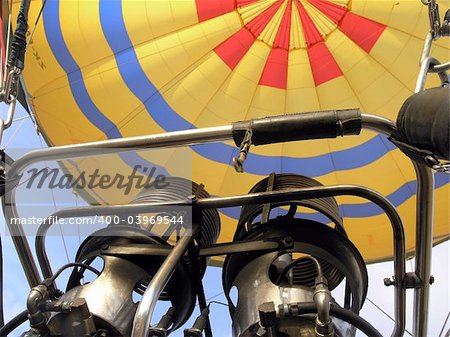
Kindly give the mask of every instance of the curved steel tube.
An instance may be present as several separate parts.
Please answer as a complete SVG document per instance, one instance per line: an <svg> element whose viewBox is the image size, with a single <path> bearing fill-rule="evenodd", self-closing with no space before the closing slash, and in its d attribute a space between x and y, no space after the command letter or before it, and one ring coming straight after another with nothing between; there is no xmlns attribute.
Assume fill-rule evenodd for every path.
<svg viewBox="0 0 450 337"><path fill-rule="evenodd" d="M110 153L132 151L139 148L154 148L184 146L208 142L228 140L232 139L232 126L217 127L179 131L153 135L110 140L63 146L49 148L32 151L18 159L9 169L6 173L6 181L11 181L21 175L26 167L34 163L47 160L53 160L83 157ZM15 190L13 189L3 196L3 208L6 221L9 230L19 258L24 270L30 289L41 282L41 278L32 255L22 224L13 224L12 219L19 219L15 201Z"/></svg>
<svg viewBox="0 0 450 337"><path fill-rule="evenodd" d="M431 168L411 160L414 167L417 179L416 222L416 236L415 253L416 261L415 272L419 279L422 283L420 287L415 288L414 305L413 334L416 337L427 337L429 298L429 287L431 260L431 251L433 235L434 185L434 178ZM382 133L389 136L395 133L395 124L387 119L376 116L363 114L362 117L363 128L370 129Z"/></svg>
<svg viewBox="0 0 450 337"><path fill-rule="evenodd" d="M185 235L181 237L154 276L148 286L144 293L136 311L133 323L133 327L131 337L146 337L149 335L149 331L154 310L157 302L167 283L170 279L178 264L188 249L191 243L199 231L200 227L198 226L193 226L192 231L192 235Z"/></svg>
<svg viewBox="0 0 450 337"><path fill-rule="evenodd" d="M403 335L405 324L405 290L402 283L406 273L405 264L406 254L404 229L401 218L393 205L385 198L377 192L364 187L351 185L342 185L340 186L323 186L300 189L296 189L268 192L263 192L237 196L208 198L197 200L193 206L203 209L212 208L221 208L260 203L267 203L275 201L286 201L295 198L310 199L335 196L350 195L364 198L373 202L379 206L387 215L391 223L394 236L394 272L396 281L395 300L396 323L391 337L397 337ZM151 208L157 208L158 204L137 204L133 205L113 206L91 206L64 210L54 213L53 216L63 217L86 216L112 214L129 213L130 211L139 212L147 211ZM40 261L49 261L44 250L36 251ZM154 294L162 284L154 284L152 289L153 280L147 289ZM147 302L146 310L150 310L155 304L159 296L153 297L154 302ZM51 224L46 221L46 225L41 225L42 229L39 229L39 233L44 234ZM137 331L144 332L140 327L132 337L143 337L148 336L145 334L137 334ZM159 271L169 272L169 267L163 269L163 265ZM41 235L39 237L42 243L44 242ZM44 246L40 243L40 250ZM147 317L146 320L151 320L151 317ZM186 205L186 203L180 203L180 205Z"/></svg>
<svg viewBox="0 0 450 337"><path fill-rule="evenodd" d="M427 57L422 61L419 73L418 78L414 92L417 93L424 90L425 85L427 77L427 75L429 72L438 74L440 78L442 86L448 85L449 78L446 72L446 65L442 66L443 70L439 70L440 62L436 59L432 57Z"/></svg>
<svg viewBox="0 0 450 337"><path fill-rule="evenodd" d="M51 220L56 218L61 219L79 217L86 217L94 215L102 216L103 215L113 215L134 213L136 214L146 212L156 211L160 210L162 206L179 205L189 206L193 204L191 200L186 201L182 200L179 202L164 203L142 204L116 205L102 206L95 206L72 208L68 208L54 212L53 214L44 220L37 230L35 241L35 249L37 258L44 278L52 277L53 273L46 249L45 241L48 231L54 223Z"/></svg>
<svg viewBox="0 0 450 337"><path fill-rule="evenodd" d="M388 216L393 228L394 240L394 266L396 283L394 304L395 308L395 325L391 336L396 337L403 336L405 329L405 307L406 293L402 283L405 276L405 265L406 253L404 228L400 217L397 211L393 205L379 193L363 187L347 185L341 186L324 186L316 188L307 188L300 190L280 191L257 193L241 196L222 198L212 198L197 200L196 206L205 208L216 207L218 208L257 203L268 203L274 196L278 196L277 201L286 201L295 198L301 198L305 199L335 196L350 195L365 198L373 202L383 209Z"/></svg>
<svg viewBox="0 0 450 337"><path fill-rule="evenodd" d="M437 72L444 72L450 70L450 62L445 62L447 63L437 64L432 66L429 71L434 73Z"/></svg>
<svg viewBox="0 0 450 337"><path fill-rule="evenodd" d="M232 126L214 128L192 130L142 137L138 137L59 147L31 152L17 161L7 173L7 179L13 178L20 174L29 164L43 160L70 158L109 152L104 149L121 149L125 151L131 147L135 148L154 148L172 146L180 146L232 139ZM10 219L17 216L14 191L5 194L4 201L5 215L9 229L13 235L13 240L21 262L24 268L29 284L33 286L40 282L40 277L24 234L23 229L20 225L12 227ZM433 185L431 170L423 165L415 165L416 169L418 185L417 197L418 201L416 233L430 233L432 229L432 221ZM387 119L375 116L362 114L362 121L363 128L379 132L389 136L396 132L395 124ZM428 235L416 244L418 264L415 271L421 279L426 276L430 261L430 256L427 252L431 244L431 237ZM416 292L415 310L416 314L415 321L416 331L421 337L426 335L419 332L426 330L426 324L421 323L426 317L419 317L419 311L423 313L428 302L428 292L425 286ZM398 309L396 313L396 325L393 336L402 336L404 329L404 290L401 285L396 290L395 304ZM397 255L394 259L397 280L401 280L404 275L404 258L401 262ZM404 247L398 247L400 241L395 240L395 252L404 251ZM197 206L206 205L205 201L212 201L212 199L198 201ZM394 237L401 235L394 232ZM404 243L404 237L400 242Z"/></svg>
<svg viewBox="0 0 450 337"><path fill-rule="evenodd" d="M414 306L413 335L426 337L428 328L429 302L429 294L431 271L432 245L433 239L434 187L434 179L432 170L425 165L413 162L415 171L418 178L417 183L416 220L415 272L421 282L421 286L414 289Z"/></svg>

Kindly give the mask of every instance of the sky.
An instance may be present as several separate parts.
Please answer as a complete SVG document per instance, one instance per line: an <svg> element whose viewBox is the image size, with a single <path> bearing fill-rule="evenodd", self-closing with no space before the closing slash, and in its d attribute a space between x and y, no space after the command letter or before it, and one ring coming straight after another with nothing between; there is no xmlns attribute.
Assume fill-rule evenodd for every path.
<svg viewBox="0 0 450 337"><path fill-rule="evenodd" d="M393 262L385 262L368 266L369 280L369 287L367 299L362 310L361 315L379 329L383 336L389 336L393 327L393 322L388 316L393 317L393 287L386 288L383 284L383 278L393 276ZM450 246L447 242L433 249L432 273L435 278L435 282L431 287L429 337L438 337L447 315L450 310L450 270L449 266ZM10 238L5 232L4 219L0 217L0 230L3 247L4 273L4 307L6 321L25 309L26 299L29 289L25 278ZM37 135L35 127L22 108L18 108L13 126L5 132L1 146L14 157L21 153L45 146L44 141ZM54 270L73 259L80 241L79 237L72 235L66 235L63 241L60 236L49 237L47 245ZM214 337L232 337L230 315L226 306L219 304L211 304L211 320ZM221 279L222 269L214 267L208 267L204 280L205 290L208 301L227 302L223 293ZM412 331L411 325L413 290L407 290L407 330ZM171 336L179 337L183 336L183 328L190 327L198 312L197 307L193 316L184 327L174 332ZM164 307L157 307L152 323L156 323L163 312ZM332 295L337 299L343 298L342 287L338 287ZM74 204L84 204L82 200L72 194L67 198L72 198ZM415 262L411 259L407 264L407 271L412 271ZM50 203L52 196L44 193L40 198ZM24 326L11 336L18 336L25 331L28 327ZM1 116L5 116L6 106L0 103L0 110ZM61 288L68 273L64 273L59 284ZM445 328L450 329L450 321ZM384 313L376 307L383 308ZM30 237L31 247L34 245Z"/></svg>

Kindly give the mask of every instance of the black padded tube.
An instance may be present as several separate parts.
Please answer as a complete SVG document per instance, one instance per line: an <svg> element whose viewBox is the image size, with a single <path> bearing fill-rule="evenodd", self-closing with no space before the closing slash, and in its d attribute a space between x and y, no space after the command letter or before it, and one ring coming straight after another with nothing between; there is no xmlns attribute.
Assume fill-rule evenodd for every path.
<svg viewBox="0 0 450 337"><path fill-rule="evenodd" d="M233 123L233 138L237 146L240 146L245 136L247 130L252 130L252 144L257 145L261 145L282 142L312 139L335 138L339 136L360 134L361 128L361 115L359 109L349 109L347 110L333 110L301 113L262 118L238 122Z"/></svg>

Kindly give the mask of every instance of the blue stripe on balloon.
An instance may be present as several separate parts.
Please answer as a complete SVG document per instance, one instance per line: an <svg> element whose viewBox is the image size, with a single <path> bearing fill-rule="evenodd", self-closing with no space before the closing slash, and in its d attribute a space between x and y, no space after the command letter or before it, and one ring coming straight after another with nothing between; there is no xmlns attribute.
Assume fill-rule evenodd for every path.
<svg viewBox="0 0 450 337"><path fill-rule="evenodd" d="M383 214L383 210L375 204L368 202L367 203L353 204L344 204L340 206L340 214L344 214L345 217L350 218L371 217ZM386 197L395 207L398 207L409 199L416 193L417 185L417 181L412 181L405 184ZM435 187L436 189L450 183L450 176L443 173L435 173ZM304 218L318 221L324 223L329 223L330 221L324 216L318 213L312 213L308 214L304 213L299 213L298 215ZM221 212L231 218L235 219L239 219L240 207L233 207L231 208L221 209Z"/></svg>
<svg viewBox="0 0 450 337"><path fill-rule="evenodd" d="M107 41L115 55L118 69L125 83L133 94L142 102L155 122L166 131L174 131L195 128L192 124L176 113L165 100L147 76L141 66L125 26L122 10L122 4L120 0L100 0L100 18L103 31ZM380 158L395 147L392 146L385 147L380 137L375 137L365 143L350 149L307 158L284 157L259 155L250 153L245 164L246 172L262 175L275 171L279 171L282 167L284 172L292 172L315 177L327 174L337 170L346 170L364 166ZM194 147L194 151L206 158L214 161L229 165L233 152L235 148L225 144L206 144Z"/></svg>
<svg viewBox="0 0 450 337"><path fill-rule="evenodd" d="M149 80L140 65L125 27L122 15L121 1L116 0L100 0L100 14L103 30L109 44L114 52L119 70L124 81L130 89L145 106L152 117L165 131L171 131L194 128L194 126L177 114L168 104L156 88ZM378 159L395 148L384 136L378 136L354 148L314 157L306 158L279 157L258 155L250 153L246 165L247 172L255 174L266 174L273 171L277 171L282 167L284 172L290 172L313 176L318 176L330 173L336 170L346 170L364 166ZM72 92L77 103L84 114L95 126L109 137L115 138L122 137L116 126L102 114L92 101L86 89L81 71L68 50L63 38L59 21L59 9L56 1L49 1L44 11L44 23L48 41L56 58L68 75ZM208 144L194 147L195 151L208 159L227 164L236 149L225 144ZM347 217L373 216L381 214L381 210L375 205L369 203L354 205L343 205L342 209ZM387 197L396 207L411 197L411 190L416 188L415 182L409 182ZM443 186L449 182L447 177L437 174L436 187ZM138 155L128 160L141 159Z"/></svg>
<svg viewBox="0 0 450 337"><path fill-rule="evenodd" d="M116 125L105 116L98 108L92 100L87 90L80 68L70 53L65 42L61 29L59 7L59 1L53 0L49 0L44 8L43 15L44 27L49 44L55 57L68 76L69 83L72 94L77 104L81 111L89 121L106 135L108 139L123 138ZM137 170L143 174L142 167L156 167L156 174L163 174L167 175L167 171L163 168L148 162L134 152L128 152L119 154L120 158L129 166L133 169L137 164L142 166Z"/></svg>

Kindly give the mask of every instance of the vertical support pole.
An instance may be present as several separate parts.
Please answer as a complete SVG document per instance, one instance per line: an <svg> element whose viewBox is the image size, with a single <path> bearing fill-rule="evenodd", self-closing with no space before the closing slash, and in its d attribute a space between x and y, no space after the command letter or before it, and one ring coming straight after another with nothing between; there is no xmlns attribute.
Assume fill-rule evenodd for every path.
<svg viewBox="0 0 450 337"><path fill-rule="evenodd" d="M15 190L6 191L6 193L2 198L3 204L3 210L6 223L21 264L27 279L30 289L42 282L41 278L36 264L22 224L15 222L19 219L15 203ZM9 188L7 184L5 188Z"/></svg>
<svg viewBox="0 0 450 337"><path fill-rule="evenodd" d="M421 281L421 287L415 288L414 295L414 307L413 336L420 337L426 337L428 328L429 296L432 248L433 231L434 191L434 179L432 170L423 164L414 162L417 178L416 235L415 272Z"/></svg>
<svg viewBox="0 0 450 337"><path fill-rule="evenodd" d="M131 337L147 337L150 327L152 316L157 302L160 296L175 270L181 260L199 231L199 226L193 223L192 231L192 235L184 234L176 244L159 269L149 284L142 297L135 315L133 323L133 327Z"/></svg>

